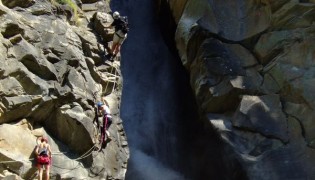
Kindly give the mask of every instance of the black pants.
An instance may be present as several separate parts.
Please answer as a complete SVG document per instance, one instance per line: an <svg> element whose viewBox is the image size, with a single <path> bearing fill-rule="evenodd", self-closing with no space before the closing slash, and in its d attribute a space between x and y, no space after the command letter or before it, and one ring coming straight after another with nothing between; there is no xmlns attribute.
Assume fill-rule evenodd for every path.
<svg viewBox="0 0 315 180"><path fill-rule="evenodd" d="M101 129L101 134L103 143L106 139L106 129L107 131L112 123L112 118L107 116L106 114L103 118L103 125Z"/></svg>

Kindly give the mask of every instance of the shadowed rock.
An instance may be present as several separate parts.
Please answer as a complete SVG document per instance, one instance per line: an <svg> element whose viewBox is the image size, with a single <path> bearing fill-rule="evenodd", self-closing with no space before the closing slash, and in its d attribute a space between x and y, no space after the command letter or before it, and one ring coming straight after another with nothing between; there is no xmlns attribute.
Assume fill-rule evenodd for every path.
<svg viewBox="0 0 315 180"><path fill-rule="evenodd" d="M241 101L239 109L235 117L232 122L234 126L247 129L251 131L256 131L266 136L276 137L284 142L288 142L288 136L286 132L287 127L287 123L285 115L282 111L281 103L279 105L279 96L275 95L266 95L264 96L244 96Z"/></svg>
<svg viewBox="0 0 315 180"><path fill-rule="evenodd" d="M0 121L1 125L3 123L15 121L22 118L27 116L31 110L32 108L32 100L30 96L25 95L25 96L6 97L3 98L2 101L3 104L5 109L5 112L3 116L0 116Z"/></svg>
<svg viewBox="0 0 315 180"><path fill-rule="evenodd" d="M13 8L18 6L19 7L26 8L31 6L36 2L33 0L2 0L2 3L6 6L10 8Z"/></svg>
<svg viewBox="0 0 315 180"><path fill-rule="evenodd" d="M169 1L168 2L177 25L175 41L177 48L183 64L190 73L190 82L195 94L199 109L202 114L210 113L208 118L212 125L218 129L220 135L241 157L241 163L245 168L249 179L307 179L315 177L314 168L314 132L314 121L310 119L314 116L314 58L314 18L315 6L314 1L291 1L287 0L271 1L248 1L244 2L232 1L201 1L190 0L181 2ZM202 55L206 55L208 64L202 62Z"/></svg>

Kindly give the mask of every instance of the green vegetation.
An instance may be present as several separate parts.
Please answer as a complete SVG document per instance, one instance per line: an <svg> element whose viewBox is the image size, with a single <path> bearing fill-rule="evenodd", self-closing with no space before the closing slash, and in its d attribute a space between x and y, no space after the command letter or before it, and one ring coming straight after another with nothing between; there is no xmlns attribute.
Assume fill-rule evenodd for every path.
<svg viewBox="0 0 315 180"><path fill-rule="evenodd" d="M73 18L76 24L78 24L78 18L79 20L78 15L78 11L77 7L78 8L76 4L71 0L52 0L54 1L58 3L58 4L67 5L72 9L73 13L74 13Z"/></svg>

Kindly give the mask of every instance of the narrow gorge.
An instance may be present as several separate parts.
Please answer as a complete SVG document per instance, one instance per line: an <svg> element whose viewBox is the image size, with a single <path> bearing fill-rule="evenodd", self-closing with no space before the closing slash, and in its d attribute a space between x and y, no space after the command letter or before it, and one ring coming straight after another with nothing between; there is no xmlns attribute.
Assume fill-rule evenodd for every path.
<svg viewBox="0 0 315 180"><path fill-rule="evenodd" d="M315 180L315 103L314 92L315 68L315 0L309 0L158 0L0 0L0 179L38 179L34 152L39 136L47 137L53 152L50 179L60 179L123 180L202 180L206 179L225 180L277 180L281 179L300 180ZM106 59L109 50L114 32L110 25L113 20L111 15L115 10L128 17L130 31L118 57L112 63ZM103 97L108 101L114 120L109 130L112 139L105 147L100 146L99 133L95 123L95 103Z"/></svg>
<svg viewBox="0 0 315 180"><path fill-rule="evenodd" d="M122 114L130 144L131 156L128 167L126 179L297 179L315 179L314 122L314 100L313 96L314 66L314 1L221 1L217 0L211 1L204 0L162 1L156 2L128 1L115 1L114 6L131 17L133 29L123 51L122 73L124 78L124 86L122 100ZM160 138L161 131L168 135ZM171 44L175 41L175 47Z"/></svg>

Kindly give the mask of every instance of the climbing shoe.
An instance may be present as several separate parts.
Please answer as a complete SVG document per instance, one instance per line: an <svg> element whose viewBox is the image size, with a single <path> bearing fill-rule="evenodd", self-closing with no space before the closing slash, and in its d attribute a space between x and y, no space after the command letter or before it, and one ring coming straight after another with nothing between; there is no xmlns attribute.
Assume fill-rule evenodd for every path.
<svg viewBox="0 0 315 180"><path fill-rule="evenodd" d="M110 56L112 57L109 59L112 63L115 59L116 57L116 54Z"/></svg>
<svg viewBox="0 0 315 180"><path fill-rule="evenodd" d="M112 139L108 137L107 137L105 141L107 143L109 143Z"/></svg>
<svg viewBox="0 0 315 180"><path fill-rule="evenodd" d="M110 54L105 55L106 59L110 60L111 59L113 55L109 53Z"/></svg>

